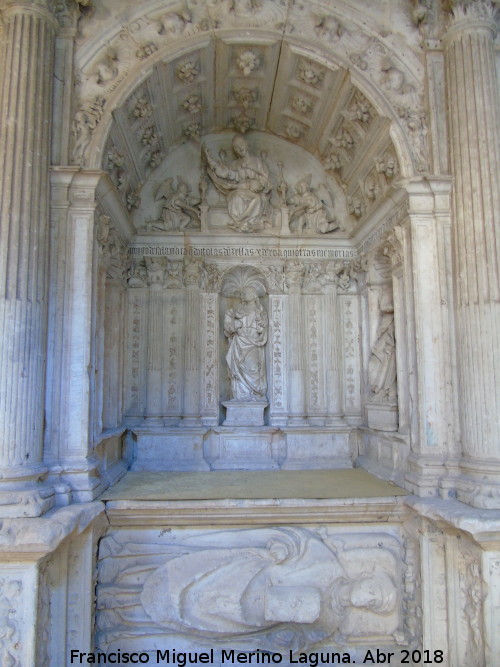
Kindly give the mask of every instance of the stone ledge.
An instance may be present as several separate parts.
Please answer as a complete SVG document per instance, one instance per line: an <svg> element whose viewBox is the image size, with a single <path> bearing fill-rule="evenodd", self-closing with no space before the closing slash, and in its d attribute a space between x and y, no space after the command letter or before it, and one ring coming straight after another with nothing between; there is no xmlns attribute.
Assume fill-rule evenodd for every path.
<svg viewBox="0 0 500 667"><path fill-rule="evenodd" d="M255 500L181 501L128 501L124 500L108 501L106 505L106 513L111 526L144 527L163 525L175 526L258 525L314 524L387 523L401 523L407 520L411 514L404 502L404 497L388 497L384 498L322 500L282 499Z"/></svg>
<svg viewBox="0 0 500 667"><path fill-rule="evenodd" d="M435 498L424 499L413 496L409 496L403 499L405 504L423 517L441 525L466 533L470 538L482 546L488 546L500 548L500 510L487 510L473 508L457 500L446 500Z"/></svg>
<svg viewBox="0 0 500 667"><path fill-rule="evenodd" d="M104 504L100 502L75 504L57 509L39 518L5 519L1 524L0 533L0 557L4 558L14 556L17 561L41 557L56 550L59 545L69 536L81 534L93 523L98 519L104 524L107 522L104 512Z"/></svg>

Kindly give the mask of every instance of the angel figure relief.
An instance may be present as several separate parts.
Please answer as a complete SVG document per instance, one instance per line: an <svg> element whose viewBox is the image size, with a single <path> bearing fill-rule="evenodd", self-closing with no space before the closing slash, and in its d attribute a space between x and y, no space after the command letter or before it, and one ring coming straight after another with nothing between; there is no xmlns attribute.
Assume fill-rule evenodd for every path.
<svg viewBox="0 0 500 667"><path fill-rule="evenodd" d="M149 230L174 231L184 231L189 227L200 226L200 216L199 199L191 195L191 190L188 184L179 176L177 176L177 187L174 187L174 178L170 177L158 187L155 197L155 201L162 201L161 219L148 223Z"/></svg>
<svg viewBox="0 0 500 667"><path fill-rule="evenodd" d="M309 174L298 181L295 186L295 193L288 201L290 216L290 230L296 233L311 232L325 234L338 230L342 228L340 223L333 213L333 196L322 183L315 191L311 185L311 175ZM325 190L321 194L323 198L320 195L320 190ZM331 201L327 204L328 199Z"/></svg>

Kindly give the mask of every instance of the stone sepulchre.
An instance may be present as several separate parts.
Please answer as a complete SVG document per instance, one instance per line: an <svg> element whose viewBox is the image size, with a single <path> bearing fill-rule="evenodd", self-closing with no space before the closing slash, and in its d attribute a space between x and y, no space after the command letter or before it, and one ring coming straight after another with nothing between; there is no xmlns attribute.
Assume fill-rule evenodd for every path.
<svg viewBox="0 0 500 667"><path fill-rule="evenodd" d="M394 655L390 664L442 664L451 667L495 667L500 653L500 488L499 221L500 209L497 2L490 0L431 0L278 2L274 0L146 0L2 0L1 13L0 159L2 164L0 293L0 664L21 667L84 664L91 652L141 654L155 665L166 652L208 652L214 665L238 661L238 652L270 651L287 665L310 653L362 664L367 655Z"/></svg>

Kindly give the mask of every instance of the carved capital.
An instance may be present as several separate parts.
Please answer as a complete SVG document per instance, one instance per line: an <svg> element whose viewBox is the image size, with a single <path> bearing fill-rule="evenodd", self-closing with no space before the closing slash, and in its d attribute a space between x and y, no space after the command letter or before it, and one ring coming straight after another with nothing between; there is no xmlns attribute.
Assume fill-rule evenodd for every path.
<svg viewBox="0 0 500 667"><path fill-rule="evenodd" d="M54 9L55 0L8 0L0 11L0 16L2 23L6 23L11 20L16 16L30 16L34 18L40 18L44 20L56 30L58 24L55 16Z"/></svg>
<svg viewBox="0 0 500 667"><path fill-rule="evenodd" d="M495 20L498 13L498 7L493 0L447 0L444 6L448 25L447 24L448 31L446 35L446 39L451 39L464 30L487 30L491 32L492 38L496 32L497 28Z"/></svg>
<svg viewBox="0 0 500 667"><path fill-rule="evenodd" d="M296 285L300 287L302 286L304 276L305 272L305 268L303 264L297 259L293 259L286 262L285 267L285 281L288 288Z"/></svg>
<svg viewBox="0 0 500 667"><path fill-rule="evenodd" d="M165 267L164 258L149 256L145 256L146 275L146 279L149 286L159 285L163 285L165 280Z"/></svg>
<svg viewBox="0 0 500 667"><path fill-rule="evenodd" d="M202 275L203 263L199 258L186 258L184 261L184 284L189 287L189 286L193 286L197 287L200 283L201 275Z"/></svg>

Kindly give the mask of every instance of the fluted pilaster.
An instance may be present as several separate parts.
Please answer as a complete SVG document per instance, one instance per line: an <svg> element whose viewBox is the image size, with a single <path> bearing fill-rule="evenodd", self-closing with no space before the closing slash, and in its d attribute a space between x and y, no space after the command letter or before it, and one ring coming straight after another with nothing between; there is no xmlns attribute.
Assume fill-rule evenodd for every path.
<svg viewBox="0 0 500 667"><path fill-rule="evenodd" d="M47 296L49 164L50 127L55 26L55 20L50 13L46 2L8 2L3 12L3 33L0 49L3 75L0 84L0 321L0 473L4 479L37 476L41 473L45 376Z"/></svg>
<svg viewBox="0 0 500 667"><path fill-rule="evenodd" d="M157 283L151 283L150 288L149 317L148 351L147 366L147 419L160 421L163 413L162 396L162 363L161 346L163 326L163 302L162 285Z"/></svg>
<svg viewBox="0 0 500 667"><path fill-rule="evenodd" d="M340 338L338 334L340 327L338 312L337 284L331 284L326 286L326 307L327 321L334 323L333 332L333 336L329 330L326 340L326 350L328 366L327 369L327 410L329 422L335 423L341 418L342 408L341 397L342 399L340 376L341 378L340 368L341 364L340 357L339 340Z"/></svg>
<svg viewBox="0 0 500 667"><path fill-rule="evenodd" d="M289 372L289 425L301 425L305 423L305 399L304 338L303 307L301 291L304 269L299 263L292 263L287 267L286 276L289 294L289 316L288 320L290 345Z"/></svg>
<svg viewBox="0 0 500 667"><path fill-rule="evenodd" d="M201 425L200 412L200 376L199 372L200 356L200 337L198 333L200 325L199 315L200 311L200 299L199 284L201 272L201 265L194 261L186 263L184 275L186 296L186 334L184 368L185 385L184 390L184 399L183 420L185 425Z"/></svg>

